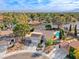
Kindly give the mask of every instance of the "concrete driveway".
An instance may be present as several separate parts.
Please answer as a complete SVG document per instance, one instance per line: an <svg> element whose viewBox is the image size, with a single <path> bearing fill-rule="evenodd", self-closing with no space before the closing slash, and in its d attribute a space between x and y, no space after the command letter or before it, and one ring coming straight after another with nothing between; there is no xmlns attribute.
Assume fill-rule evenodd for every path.
<svg viewBox="0 0 79 59"><path fill-rule="evenodd" d="M19 52L14 52L7 55L2 59L50 59L48 57L42 54L36 57L34 57L32 56L34 52L22 51L17 51Z"/></svg>

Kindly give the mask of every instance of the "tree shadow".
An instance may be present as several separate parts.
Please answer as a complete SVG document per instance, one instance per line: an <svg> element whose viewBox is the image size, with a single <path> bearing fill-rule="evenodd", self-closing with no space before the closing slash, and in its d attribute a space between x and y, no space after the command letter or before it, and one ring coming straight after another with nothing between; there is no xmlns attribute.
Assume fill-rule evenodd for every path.
<svg viewBox="0 0 79 59"><path fill-rule="evenodd" d="M43 55L40 53L34 52L33 54L32 52L32 57L39 57Z"/></svg>

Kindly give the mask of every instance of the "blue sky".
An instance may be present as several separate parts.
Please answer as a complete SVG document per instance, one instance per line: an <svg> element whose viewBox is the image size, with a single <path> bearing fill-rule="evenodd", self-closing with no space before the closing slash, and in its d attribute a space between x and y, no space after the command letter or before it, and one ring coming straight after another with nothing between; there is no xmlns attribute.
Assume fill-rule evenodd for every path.
<svg viewBox="0 0 79 59"><path fill-rule="evenodd" d="M0 0L0 11L18 11L16 12L20 11L33 12L79 12L79 0Z"/></svg>

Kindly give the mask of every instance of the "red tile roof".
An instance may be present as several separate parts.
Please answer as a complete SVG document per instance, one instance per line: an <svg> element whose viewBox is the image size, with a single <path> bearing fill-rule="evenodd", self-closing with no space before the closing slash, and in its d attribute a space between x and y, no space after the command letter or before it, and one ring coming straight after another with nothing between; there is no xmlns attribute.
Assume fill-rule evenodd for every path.
<svg viewBox="0 0 79 59"><path fill-rule="evenodd" d="M75 42L71 42L70 45L70 46L75 48L78 49L79 47L79 41L73 41Z"/></svg>
<svg viewBox="0 0 79 59"><path fill-rule="evenodd" d="M9 30L5 31L0 31L0 35L2 36L11 34L12 33L14 32L12 31Z"/></svg>
<svg viewBox="0 0 79 59"><path fill-rule="evenodd" d="M34 25L39 25L41 23L38 21L30 21L29 24Z"/></svg>
<svg viewBox="0 0 79 59"><path fill-rule="evenodd" d="M69 44L68 42L62 42L59 44L63 47Z"/></svg>

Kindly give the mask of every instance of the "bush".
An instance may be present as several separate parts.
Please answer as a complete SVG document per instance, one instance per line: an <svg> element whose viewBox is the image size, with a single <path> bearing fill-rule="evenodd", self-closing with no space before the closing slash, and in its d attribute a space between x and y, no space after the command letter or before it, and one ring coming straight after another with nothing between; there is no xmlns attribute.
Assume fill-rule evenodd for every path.
<svg viewBox="0 0 79 59"><path fill-rule="evenodd" d="M79 49L78 49L74 51L76 59L79 59Z"/></svg>
<svg viewBox="0 0 79 59"><path fill-rule="evenodd" d="M46 30L51 30L52 28L52 26L50 24L45 26Z"/></svg>
<svg viewBox="0 0 79 59"><path fill-rule="evenodd" d="M4 24L0 24L0 30L4 30L5 29L5 25Z"/></svg>
<svg viewBox="0 0 79 59"><path fill-rule="evenodd" d="M48 39L46 43L46 46L49 46L53 44L55 42L51 39Z"/></svg>
<svg viewBox="0 0 79 59"><path fill-rule="evenodd" d="M72 47L70 47L69 54L70 59L75 59L75 57L74 53L75 49Z"/></svg>
<svg viewBox="0 0 79 59"><path fill-rule="evenodd" d="M39 42L38 47L41 48L42 48L42 46Z"/></svg>
<svg viewBox="0 0 79 59"><path fill-rule="evenodd" d="M32 28L31 27L30 32L33 32L34 30L34 28Z"/></svg>
<svg viewBox="0 0 79 59"><path fill-rule="evenodd" d="M59 40L55 40L54 39L53 44L57 44L61 42Z"/></svg>

